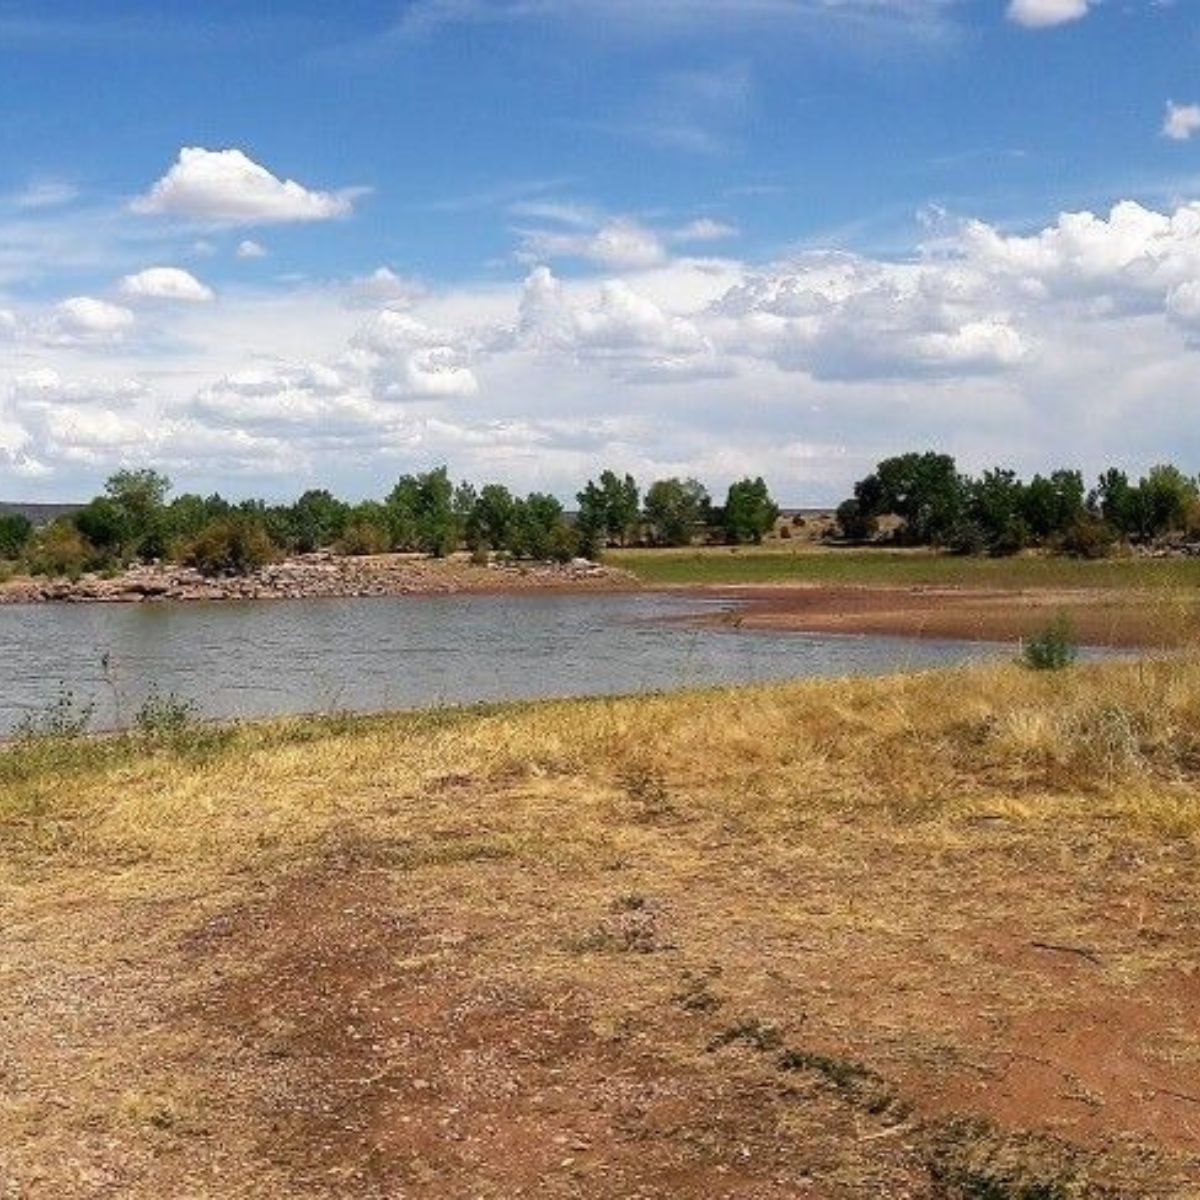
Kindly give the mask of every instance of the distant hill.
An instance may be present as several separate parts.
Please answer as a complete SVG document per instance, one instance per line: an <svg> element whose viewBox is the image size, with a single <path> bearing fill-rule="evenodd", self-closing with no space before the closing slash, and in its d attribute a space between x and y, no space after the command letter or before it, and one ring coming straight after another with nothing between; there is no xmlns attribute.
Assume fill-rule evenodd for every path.
<svg viewBox="0 0 1200 1200"><path fill-rule="evenodd" d="M81 503L33 503L0 501L0 514L20 514L26 516L36 527L48 524L57 518L68 516L84 507Z"/></svg>

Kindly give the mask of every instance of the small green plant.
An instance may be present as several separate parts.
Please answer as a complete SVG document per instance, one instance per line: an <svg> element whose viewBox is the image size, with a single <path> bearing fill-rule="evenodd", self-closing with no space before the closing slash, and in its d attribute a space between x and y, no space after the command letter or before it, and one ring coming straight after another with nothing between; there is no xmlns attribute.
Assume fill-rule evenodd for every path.
<svg viewBox="0 0 1200 1200"><path fill-rule="evenodd" d="M198 710L195 702L178 696L172 692L162 694L154 687L146 697L134 717L134 727L139 734L150 740L168 740L176 738L193 726L197 719Z"/></svg>
<svg viewBox="0 0 1200 1200"><path fill-rule="evenodd" d="M1032 637L1024 644L1021 655L1022 664L1031 670L1062 670L1074 664L1078 656L1078 648L1069 618L1061 613L1054 621Z"/></svg>
<svg viewBox="0 0 1200 1200"><path fill-rule="evenodd" d="M27 742L45 738L60 740L76 739L86 732L94 714L95 703L78 701L73 691L61 683L55 698L42 708L25 714L16 725L15 733L18 740Z"/></svg>

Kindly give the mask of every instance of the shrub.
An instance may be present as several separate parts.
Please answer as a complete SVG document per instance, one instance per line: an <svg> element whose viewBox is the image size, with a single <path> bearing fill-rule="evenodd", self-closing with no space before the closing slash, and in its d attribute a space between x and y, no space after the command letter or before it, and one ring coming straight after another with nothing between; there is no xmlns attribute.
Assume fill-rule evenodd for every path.
<svg viewBox="0 0 1200 1200"><path fill-rule="evenodd" d="M92 702L79 702L72 691L61 683L58 692L54 699L43 708L24 715L17 724L15 732L19 741L32 741L43 738L49 738L65 740L76 739L85 733L93 718L95 706Z"/></svg>
<svg viewBox="0 0 1200 1200"><path fill-rule="evenodd" d="M355 521L347 525L335 548L339 554L353 556L366 556L386 553L390 548L390 538L387 530L381 526L367 521Z"/></svg>
<svg viewBox="0 0 1200 1200"><path fill-rule="evenodd" d="M211 521L192 541L185 554L185 561L207 576L248 574L274 559L274 547L262 524L239 513Z"/></svg>
<svg viewBox="0 0 1200 1200"><path fill-rule="evenodd" d="M1106 557L1112 553L1118 539L1118 531L1105 520L1086 515L1078 518L1068 527L1063 536L1060 545L1062 552L1070 556L1087 559L1098 559Z"/></svg>
<svg viewBox="0 0 1200 1200"><path fill-rule="evenodd" d="M93 550L72 523L65 521L57 521L47 527L35 538L29 556L30 571L35 575L79 577L87 566L93 554Z"/></svg>
<svg viewBox="0 0 1200 1200"><path fill-rule="evenodd" d="M1060 670L1072 665L1078 657L1078 649L1069 619L1061 613L1051 624L1028 640L1023 647L1021 659L1023 665L1034 670Z"/></svg>
<svg viewBox="0 0 1200 1200"><path fill-rule="evenodd" d="M181 698L172 692L163 695L156 688L151 690L134 716L134 728L144 737L150 740L168 740L176 737L191 727L197 718L198 708L194 701Z"/></svg>

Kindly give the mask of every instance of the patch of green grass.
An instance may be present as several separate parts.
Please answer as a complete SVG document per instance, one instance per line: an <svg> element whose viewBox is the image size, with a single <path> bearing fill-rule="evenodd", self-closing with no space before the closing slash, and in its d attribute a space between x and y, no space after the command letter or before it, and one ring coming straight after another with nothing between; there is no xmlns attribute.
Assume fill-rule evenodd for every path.
<svg viewBox="0 0 1200 1200"><path fill-rule="evenodd" d="M932 552L879 549L824 549L718 548L608 551L605 564L629 571L645 583L663 585L701 584L722 585L773 583L851 585L951 586L997 588L1186 588L1200 586L1200 559L1162 559L1126 558L1087 560L1050 556L1022 556L998 559L963 557Z"/></svg>

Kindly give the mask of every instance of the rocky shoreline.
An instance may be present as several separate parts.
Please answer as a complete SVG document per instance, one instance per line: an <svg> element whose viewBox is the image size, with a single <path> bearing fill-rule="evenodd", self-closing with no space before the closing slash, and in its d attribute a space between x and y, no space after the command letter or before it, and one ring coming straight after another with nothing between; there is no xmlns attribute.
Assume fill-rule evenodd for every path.
<svg viewBox="0 0 1200 1200"><path fill-rule="evenodd" d="M55 603L126 603L289 599L517 592L541 589L611 589L637 586L632 575L581 559L567 564L494 562L484 567L462 559L432 560L409 555L351 557L320 553L290 558L243 576L207 577L192 568L169 564L136 566L111 578L88 573L77 580L21 577L0 585L0 604Z"/></svg>

